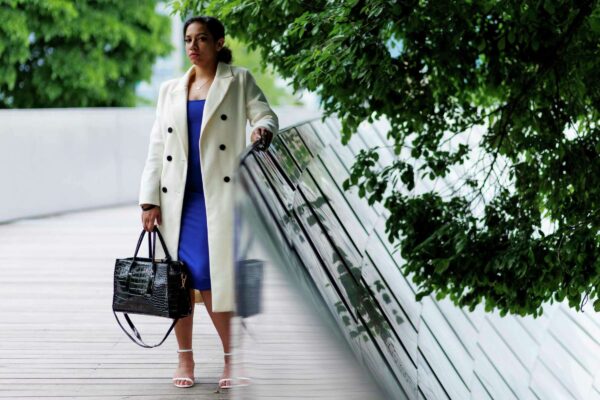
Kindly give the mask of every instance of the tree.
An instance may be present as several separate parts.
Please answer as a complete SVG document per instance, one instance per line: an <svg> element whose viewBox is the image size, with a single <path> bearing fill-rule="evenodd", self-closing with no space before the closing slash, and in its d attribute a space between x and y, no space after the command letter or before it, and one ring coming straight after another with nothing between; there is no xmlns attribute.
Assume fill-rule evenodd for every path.
<svg viewBox="0 0 600 400"><path fill-rule="evenodd" d="M287 105L300 105L303 103L293 96L290 89L286 86L281 87L276 80L277 76L269 65L266 69L261 64L262 59L258 51L249 49L247 44L238 40L232 39L227 39L226 42L231 49L234 56L233 62L237 65L243 66L249 69L254 77L257 83L269 101L272 106Z"/></svg>
<svg viewBox="0 0 600 400"><path fill-rule="evenodd" d="M498 309L503 316L507 313L541 315L543 303L567 299L571 306L579 309L582 293L594 300L595 310L600 311L600 133L598 124L600 104L600 12L598 1L572 0L501 1L497 0L397 0L342 0L338 1L252 0L215 1L181 0L173 2L175 9L215 15L227 22L229 33L250 43L285 77L293 79L294 88L303 87L320 93L325 116L336 113L342 122L344 143L361 123L385 116L392 126L389 132L397 158L392 165L378 166L378 148L361 152L344 187L356 186L369 202L382 202L390 215L385 228L390 241L396 244L406 262L402 269L420 286L417 299L434 292L438 299L448 296L458 305L473 309L482 302L487 310ZM440 185L443 189L426 189L451 178L453 185Z"/></svg>
<svg viewBox="0 0 600 400"><path fill-rule="evenodd" d="M127 106L135 106L135 83L150 78L153 64L157 56L167 55L170 50L170 25L168 17L159 15L155 12L157 0L137 0L133 3L116 0L0 0L0 105L4 108Z"/></svg>

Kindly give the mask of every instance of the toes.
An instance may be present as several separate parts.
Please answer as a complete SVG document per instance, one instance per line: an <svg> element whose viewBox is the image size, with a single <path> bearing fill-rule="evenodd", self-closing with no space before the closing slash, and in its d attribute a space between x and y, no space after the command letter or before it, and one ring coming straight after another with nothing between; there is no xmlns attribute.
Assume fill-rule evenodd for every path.
<svg viewBox="0 0 600 400"><path fill-rule="evenodd" d="M176 379L174 381L177 386L186 387L190 387L192 386L192 382L186 379Z"/></svg>

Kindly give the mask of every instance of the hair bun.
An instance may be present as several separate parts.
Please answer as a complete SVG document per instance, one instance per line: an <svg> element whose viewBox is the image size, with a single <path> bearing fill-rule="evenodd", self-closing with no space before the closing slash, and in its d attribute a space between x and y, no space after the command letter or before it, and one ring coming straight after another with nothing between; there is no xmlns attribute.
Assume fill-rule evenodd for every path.
<svg viewBox="0 0 600 400"><path fill-rule="evenodd" d="M218 61L220 61L228 64L231 63L232 59L232 53L231 49L224 45L218 53L217 57Z"/></svg>

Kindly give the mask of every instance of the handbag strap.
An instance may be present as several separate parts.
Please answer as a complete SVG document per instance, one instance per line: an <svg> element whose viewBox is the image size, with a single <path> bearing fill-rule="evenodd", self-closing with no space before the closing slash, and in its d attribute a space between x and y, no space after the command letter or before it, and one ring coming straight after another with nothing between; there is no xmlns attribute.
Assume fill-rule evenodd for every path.
<svg viewBox="0 0 600 400"><path fill-rule="evenodd" d="M157 235L159 239L164 252L167 260L171 260L171 256L168 250L164 240L160 231L156 225L155 224L153 232L155 236ZM155 243L156 242L156 238L154 238Z"/></svg>
<svg viewBox="0 0 600 400"><path fill-rule="evenodd" d="M134 253L133 260L136 258L139 251L139 249L143 240L144 236L146 232L147 231L143 230L142 231L139 237ZM151 251L150 243L149 241L149 255Z"/></svg>
<svg viewBox="0 0 600 400"><path fill-rule="evenodd" d="M173 329L179 318L174 319L173 323L171 325L162 340L158 343L154 345L149 345L144 342L134 324L127 313L123 313L128 324L132 331L135 336L135 338L130 334L122 324L117 315L113 309L113 313L118 323L118 324L126 335L136 344L142 347L147 348L154 348L160 346L166 339L169 335Z"/></svg>
<svg viewBox="0 0 600 400"><path fill-rule="evenodd" d="M155 224L153 231L152 230L153 235L149 234L148 237L148 251L149 257L153 263L155 258L156 240L157 235L160 242L164 252L167 260L171 260L171 257L161 233L157 226ZM134 263L138 255L141 244L146 233L143 229L139 237L134 253L133 260Z"/></svg>

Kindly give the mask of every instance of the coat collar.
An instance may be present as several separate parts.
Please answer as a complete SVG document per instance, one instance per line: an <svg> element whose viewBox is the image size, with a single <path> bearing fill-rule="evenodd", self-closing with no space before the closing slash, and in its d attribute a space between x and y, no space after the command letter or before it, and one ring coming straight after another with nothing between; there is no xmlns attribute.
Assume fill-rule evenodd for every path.
<svg viewBox="0 0 600 400"><path fill-rule="evenodd" d="M217 65L217 68L214 81L209 90L209 95L214 84L217 80L233 76L232 68L229 64L219 61ZM188 84L190 76L194 70L193 64L178 81L171 91L175 93L179 91L185 91L187 95Z"/></svg>
<svg viewBox="0 0 600 400"><path fill-rule="evenodd" d="M230 85L233 80L233 73L232 68L229 64L222 62L218 62L215 77L208 91L204 108L201 128L200 139L202 141L204 129L207 124L210 120L225 96ZM190 76L194 69L192 65L178 81L171 91L173 106L173 114L176 130L186 154L188 151L187 118L187 104L188 84Z"/></svg>

